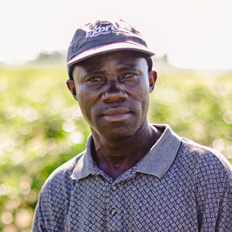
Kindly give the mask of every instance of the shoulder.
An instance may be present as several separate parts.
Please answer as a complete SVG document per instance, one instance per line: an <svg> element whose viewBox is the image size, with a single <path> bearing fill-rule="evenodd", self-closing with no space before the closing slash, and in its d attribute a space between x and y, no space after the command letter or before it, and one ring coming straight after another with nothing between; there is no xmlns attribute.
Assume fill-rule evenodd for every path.
<svg viewBox="0 0 232 232"><path fill-rule="evenodd" d="M219 179L224 182L225 181L229 181L231 184L232 178L232 167L228 160L225 158L223 154L212 148L201 145L187 139L183 139L179 150L178 155L181 158L182 162L187 162L191 163L192 167L193 168L195 173L194 174L199 177L201 176L205 176L204 179L210 179L215 178Z"/></svg>
<svg viewBox="0 0 232 232"><path fill-rule="evenodd" d="M44 184L41 190L38 203L35 212L33 227L33 231L40 231L39 228L43 231L52 231L53 226L55 227L59 227L63 228L68 212L70 201L71 192L73 184L73 180L70 177L79 159L83 156L84 152L83 152L59 167L50 175Z"/></svg>
<svg viewBox="0 0 232 232"><path fill-rule="evenodd" d="M49 177L48 177L41 190L41 194L43 194L45 192L53 192L59 191L60 193L60 190L65 188L65 187L69 186L72 181L72 180L70 177L76 165L79 160L84 154L84 152L82 152L72 159L68 161L53 171Z"/></svg>
<svg viewBox="0 0 232 232"><path fill-rule="evenodd" d="M230 168L231 168L231 166L228 160L218 151L212 148L205 146L199 144L187 139L183 138L182 141L179 152L183 154L184 155L188 155L192 156L200 162L203 161L208 162L206 161L211 162L227 166Z"/></svg>

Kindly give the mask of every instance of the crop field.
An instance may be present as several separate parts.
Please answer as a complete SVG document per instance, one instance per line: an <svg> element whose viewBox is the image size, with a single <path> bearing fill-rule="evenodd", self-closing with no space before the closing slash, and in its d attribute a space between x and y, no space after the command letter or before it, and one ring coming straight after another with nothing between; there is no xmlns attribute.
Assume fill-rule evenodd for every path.
<svg viewBox="0 0 232 232"><path fill-rule="evenodd" d="M4 66L0 67L0 232L30 232L34 211L42 185L53 170L85 149L85 145L90 129L82 117L78 104L69 93L65 83L67 76L65 67L27 65L19 67L10 67ZM150 97L149 123L169 124L174 131L179 135L204 145L218 149L230 162L232 158L232 71L224 72L200 72L188 70L179 70L171 67L157 66L158 74L158 80L155 88Z"/></svg>

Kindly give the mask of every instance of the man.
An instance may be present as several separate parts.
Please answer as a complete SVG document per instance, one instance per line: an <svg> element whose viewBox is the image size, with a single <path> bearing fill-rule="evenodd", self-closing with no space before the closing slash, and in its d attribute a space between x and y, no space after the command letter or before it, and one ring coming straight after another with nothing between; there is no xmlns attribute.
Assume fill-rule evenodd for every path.
<svg viewBox="0 0 232 232"><path fill-rule="evenodd" d="M151 57L155 54L148 49L146 44L137 30L122 20L116 22L102 21L98 20L76 31L68 51L68 67L69 79L67 85L73 96L78 102L83 115L90 126L92 132L88 139L86 150L56 170L48 179L42 189L34 220L33 231L140 231L232 231L232 168L225 158L214 150L199 145L176 135L168 125L152 125L148 123L147 116L149 101L149 94L154 88L157 76L155 71L152 71L152 62Z"/></svg>

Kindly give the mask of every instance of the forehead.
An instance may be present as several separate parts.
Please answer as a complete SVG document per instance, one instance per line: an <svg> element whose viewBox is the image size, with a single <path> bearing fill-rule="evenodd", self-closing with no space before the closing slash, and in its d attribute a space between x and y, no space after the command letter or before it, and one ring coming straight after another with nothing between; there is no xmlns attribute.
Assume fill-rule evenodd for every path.
<svg viewBox="0 0 232 232"><path fill-rule="evenodd" d="M139 61L144 60L144 65L148 65L144 57L144 55L135 51L128 51L122 50L124 51L116 51L102 54L92 57L80 62L74 66L85 68L83 69L85 69L90 72L95 70L99 70L103 68L103 67L107 67L108 64L113 62L116 65L120 67L134 68L138 65Z"/></svg>

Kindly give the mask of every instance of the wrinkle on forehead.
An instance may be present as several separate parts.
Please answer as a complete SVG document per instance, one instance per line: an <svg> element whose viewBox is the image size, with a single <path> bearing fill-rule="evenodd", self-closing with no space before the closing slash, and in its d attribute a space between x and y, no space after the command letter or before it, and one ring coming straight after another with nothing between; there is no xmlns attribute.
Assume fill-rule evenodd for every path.
<svg viewBox="0 0 232 232"><path fill-rule="evenodd" d="M140 53L133 51L118 51L114 52L111 52L98 55L95 56L82 61L75 66L80 66L86 69L86 71L91 72L89 73L101 70L107 63L108 59L113 57L117 63L116 64L118 67L123 68L127 68L134 69L137 65L138 60L140 59L144 59L146 62L146 59Z"/></svg>

